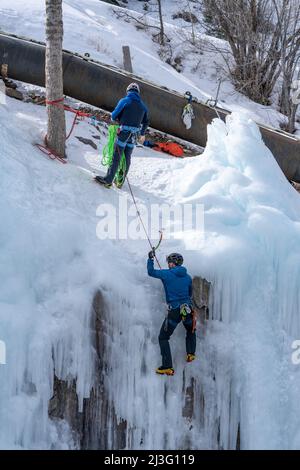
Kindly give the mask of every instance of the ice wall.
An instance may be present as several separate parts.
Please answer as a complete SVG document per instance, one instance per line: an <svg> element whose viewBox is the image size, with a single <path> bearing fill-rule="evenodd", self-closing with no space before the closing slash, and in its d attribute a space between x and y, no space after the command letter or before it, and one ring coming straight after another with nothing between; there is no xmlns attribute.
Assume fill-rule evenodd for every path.
<svg viewBox="0 0 300 470"><path fill-rule="evenodd" d="M296 397L300 386L300 370L292 362L292 340L299 338L299 294L300 268L299 264L300 218L300 197L284 177L271 154L262 141L257 126L244 115L232 114L225 124L216 119L209 129L208 145L202 158L189 163L175 181L178 190L177 200L181 202L203 203L205 207L205 238L199 241L198 255L192 254L187 264L193 265L194 272L199 272L213 282L213 295L211 309L211 320L206 334L205 361L215 380L215 406L220 417L220 446L226 448L233 448L236 442L236 431L240 422L240 448L299 448L300 444L297 429L299 415ZM206 409L208 417L212 411Z"/></svg>
<svg viewBox="0 0 300 470"><path fill-rule="evenodd" d="M155 183L167 189L167 197L161 202L205 204L205 238L197 231L181 234L177 242L165 240L159 256L174 250L183 252L186 265L194 276L200 275L211 281L210 320L198 328L197 360L191 364L185 364L184 331L180 325L172 337L175 377L157 377L153 370L161 364L157 338L165 310L162 288L157 281L146 277L144 246L133 254L133 245L123 242L99 241L95 235L97 202L101 192L101 201L117 203L116 192L105 193L73 165L58 166L40 155L30 142L39 140L40 111L27 105L15 104L0 115L0 140L6 144L0 147L0 340L6 343L7 365L0 365L0 448L73 448L79 442L86 447L168 449L237 448L300 448L298 400L300 387L299 367L291 363L291 342L299 337L299 273L300 209L299 196L285 179L272 156L262 142L257 126L245 116L232 115L225 124L216 119L210 127L207 149L202 157L175 162L168 176L155 173ZM64 410L58 409L49 417L49 402L53 395L54 373L61 384L76 385L76 413L90 417L79 437L72 433ZM93 296L98 288L102 294L106 307L102 320L102 348L97 346L92 305ZM138 199L150 205L152 198L141 190Z"/></svg>

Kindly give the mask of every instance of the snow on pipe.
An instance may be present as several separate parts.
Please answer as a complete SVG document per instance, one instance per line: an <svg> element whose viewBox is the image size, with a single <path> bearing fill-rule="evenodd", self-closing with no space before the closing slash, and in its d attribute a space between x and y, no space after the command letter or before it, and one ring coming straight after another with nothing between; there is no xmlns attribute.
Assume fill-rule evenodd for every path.
<svg viewBox="0 0 300 470"><path fill-rule="evenodd" d="M204 147L207 140L207 126L216 116L215 111L205 104L198 102L193 102L195 117L191 129L186 129L181 120L181 115L186 99L178 93L156 85L112 66L106 65L83 57L65 50L63 57L64 79L64 91L66 95L100 108L111 111L117 102L124 94L124 90L133 78L141 85L143 98L149 107L151 126L159 130ZM0 65L8 64L8 77L35 85L44 86L45 82L45 44L11 35L0 33ZM300 182L300 140L289 134L264 126L259 126L264 142L272 152L282 170L288 179ZM221 118L225 119L228 111L217 108Z"/></svg>

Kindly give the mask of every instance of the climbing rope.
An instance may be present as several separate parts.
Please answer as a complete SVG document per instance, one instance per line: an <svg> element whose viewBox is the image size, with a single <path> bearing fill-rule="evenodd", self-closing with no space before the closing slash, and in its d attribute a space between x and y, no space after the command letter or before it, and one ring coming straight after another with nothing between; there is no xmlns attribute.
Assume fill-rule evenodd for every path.
<svg viewBox="0 0 300 470"><path fill-rule="evenodd" d="M103 147L102 165L109 167L112 165L113 158L115 147L115 143L117 136L117 134L119 127L118 125L110 125L108 129L108 139L107 144ZM123 150L122 154L117 172L114 179L116 183L119 187L123 185L125 177L126 171L126 161L125 156Z"/></svg>
<svg viewBox="0 0 300 470"><path fill-rule="evenodd" d="M128 177L126 176L126 160L123 152L120 159L120 164L115 178L116 184L122 184L126 178L132 199L136 209L136 211L151 249L154 253L154 257L160 269L162 269L155 252L160 246L163 236L162 230L159 231L160 235L159 241L156 247L153 247L142 218L130 183ZM108 142L103 151L102 164L109 167L112 163L117 133L119 126L117 125L110 125L108 131ZM66 140L70 137L72 133L78 118L90 117L95 120L95 116L90 113L83 112L72 108L62 103L64 102L64 97L56 100L44 100L42 103L59 107L75 114L73 122L69 132L67 135ZM47 146L47 136L45 136L45 145L37 144L36 145L42 152L46 154L52 159L56 159L65 164L66 163L65 159L56 154L56 153ZM119 152L120 152L118 145L117 147Z"/></svg>
<svg viewBox="0 0 300 470"><path fill-rule="evenodd" d="M79 118L84 119L85 117L89 117L95 120L96 116L91 113L84 112L73 108L69 106L64 104L64 97L56 100L49 100L45 99L38 103L41 104L52 105L60 108L64 110L75 114L70 130L66 136L66 140L69 139L75 127L76 123ZM47 140L47 134L44 139L44 145L40 144L35 144L38 148L50 158L54 160L56 159L65 165L67 163L66 159L57 154L51 149L48 147Z"/></svg>
<svg viewBox="0 0 300 470"><path fill-rule="evenodd" d="M221 117L219 113L217 108L219 96L221 85L221 79L219 79L218 84L218 86L215 99L213 98L208 99L205 104L211 109L213 109L216 113L218 118L221 119Z"/></svg>
<svg viewBox="0 0 300 470"><path fill-rule="evenodd" d="M159 232L160 234L160 238L158 243L156 247L153 247L149 236L146 229L137 204L131 185L127 176L126 177L127 183L129 188L132 199L136 209L136 212L138 216L142 226L147 239L150 247L153 252L156 261L160 269L162 269L155 252L159 247L161 243L163 237L163 233L161 229Z"/></svg>
<svg viewBox="0 0 300 470"><path fill-rule="evenodd" d="M102 164L105 166L111 166L113 160L114 146L118 128L118 125L110 125L108 129L108 138L107 143L104 147L103 149Z"/></svg>
<svg viewBox="0 0 300 470"><path fill-rule="evenodd" d="M121 171L123 171L122 177L123 179L122 184L126 178L132 200L135 206L136 212L151 249L154 253L155 259L160 269L162 269L156 255L155 250L159 248L163 237L163 233L162 230L159 231L160 235L159 241L156 247L153 247L150 238L148 234L136 201L131 185L127 176L126 175L126 162L124 154L124 151L120 157L120 149L118 145L116 147L119 153L120 159L120 164L118 169L117 178L115 176L115 180L118 184L118 177L121 178ZM111 125L109 128L109 139L107 144L103 150L103 156L102 163L106 165L110 166L112 162L115 149L115 142L119 125ZM121 163L124 159L124 167L123 169Z"/></svg>

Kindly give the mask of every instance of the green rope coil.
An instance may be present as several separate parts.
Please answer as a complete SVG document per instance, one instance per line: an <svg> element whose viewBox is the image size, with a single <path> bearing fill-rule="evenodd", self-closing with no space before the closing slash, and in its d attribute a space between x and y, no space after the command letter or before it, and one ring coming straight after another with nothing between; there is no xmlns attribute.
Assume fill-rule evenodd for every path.
<svg viewBox="0 0 300 470"><path fill-rule="evenodd" d="M102 160L102 164L105 166L110 167L112 164L115 147L115 142L117 138L117 134L119 126L117 125L110 125L108 128L108 140L106 144L103 149ZM123 150L120 162L114 181L118 185L122 185L124 182L126 171L126 161L125 156Z"/></svg>

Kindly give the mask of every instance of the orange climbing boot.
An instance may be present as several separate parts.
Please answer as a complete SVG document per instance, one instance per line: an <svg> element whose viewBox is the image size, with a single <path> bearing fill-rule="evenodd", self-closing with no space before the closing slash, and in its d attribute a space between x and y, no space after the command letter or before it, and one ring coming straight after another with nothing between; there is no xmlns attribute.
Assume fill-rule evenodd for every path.
<svg viewBox="0 0 300 470"><path fill-rule="evenodd" d="M173 376L175 372L173 368L165 368L162 366L156 369L156 373L162 375L168 375Z"/></svg>
<svg viewBox="0 0 300 470"><path fill-rule="evenodd" d="M194 361L196 357L195 354L187 354L186 358L186 362L190 362Z"/></svg>

